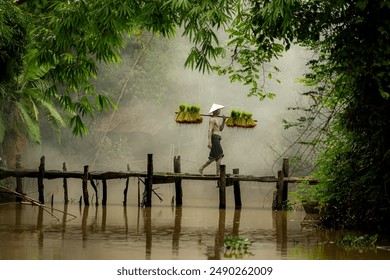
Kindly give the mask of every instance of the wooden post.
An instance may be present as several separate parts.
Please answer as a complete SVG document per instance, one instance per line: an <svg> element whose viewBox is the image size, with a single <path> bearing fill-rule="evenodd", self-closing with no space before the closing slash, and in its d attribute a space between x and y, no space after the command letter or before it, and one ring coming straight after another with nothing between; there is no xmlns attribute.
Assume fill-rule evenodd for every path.
<svg viewBox="0 0 390 280"><path fill-rule="evenodd" d="M38 179L38 186L39 198L39 202L42 204L44 204L44 186L43 181L45 169L45 156L42 156L40 160L39 172Z"/></svg>
<svg viewBox="0 0 390 280"><path fill-rule="evenodd" d="M226 207L226 166L224 165L220 165L220 178L219 183L220 181L219 188L219 208L221 209L225 209Z"/></svg>
<svg viewBox="0 0 390 280"><path fill-rule="evenodd" d="M86 165L84 167L84 173L82 181L82 186L83 196L84 204L85 206L89 206L89 196L87 187L88 185L88 179L89 171L88 173L89 167L90 166Z"/></svg>
<svg viewBox="0 0 390 280"><path fill-rule="evenodd" d="M152 205L152 195L153 177L153 154L148 154L147 157L147 175L145 183L146 193L146 198L145 207L151 207Z"/></svg>
<svg viewBox="0 0 390 280"><path fill-rule="evenodd" d="M286 181L283 182L282 195L282 206L284 206L287 204L288 196L288 182ZM284 178L288 178L289 176L289 160L286 156L284 159L283 157L283 162L282 169Z"/></svg>
<svg viewBox="0 0 390 280"><path fill-rule="evenodd" d="M69 203L68 192L68 187L67 180L64 176L63 181L64 197L64 203L67 204ZM63 171L65 172L67 171L67 167L65 161L63 164Z"/></svg>
<svg viewBox="0 0 390 280"><path fill-rule="evenodd" d="M141 205L140 192L140 179L138 176L137 191L138 189L137 195L138 193L138 207L142 206Z"/></svg>
<svg viewBox="0 0 390 280"><path fill-rule="evenodd" d="M182 180L183 179L179 178L175 180L175 194L176 206L182 206L182 198L183 194L182 189ZM181 173L181 163L180 156L175 156L174 159L174 173Z"/></svg>
<svg viewBox="0 0 390 280"><path fill-rule="evenodd" d="M283 189L284 179L283 172L284 171L280 170L278 172L278 178L276 188L277 188L276 201L276 206L274 210L282 210L283 206L283 199L282 201L283 195L282 197Z"/></svg>
<svg viewBox="0 0 390 280"><path fill-rule="evenodd" d="M95 192L96 200L95 205L97 206L99 205L98 200L98 190L96 185L92 177L90 178L90 182Z"/></svg>
<svg viewBox="0 0 390 280"><path fill-rule="evenodd" d="M103 179L102 184L103 184L102 189L102 205L105 206L106 206L107 202L107 183L106 179Z"/></svg>
<svg viewBox="0 0 390 280"><path fill-rule="evenodd" d="M126 180L125 188L123 193L124 195L123 207L124 206L128 205L127 204L127 197L129 182L129 176ZM130 172L130 167L128 163L127 166L127 171Z"/></svg>
<svg viewBox="0 0 390 280"><path fill-rule="evenodd" d="M241 218L241 209L237 209L237 207L234 212L233 222L233 226L232 235L236 237L239 236L240 216Z"/></svg>
<svg viewBox="0 0 390 280"><path fill-rule="evenodd" d="M16 180L16 192L23 194L23 181L22 177L17 177ZM16 155L16 170L21 170L21 155ZM16 202L21 202L22 200L22 198L20 197L16 197Z"/></svg>
<svg viewBox="0 0 390 280"><path fill-rule="evenodd" d="M242 206L241 196L240 187L240 182L238 181L234 181L233 184L234 188L234 192L235 208L241 208ZM239 170L240 169L237 168L233 169L233 174L239 174Z"/></svg>

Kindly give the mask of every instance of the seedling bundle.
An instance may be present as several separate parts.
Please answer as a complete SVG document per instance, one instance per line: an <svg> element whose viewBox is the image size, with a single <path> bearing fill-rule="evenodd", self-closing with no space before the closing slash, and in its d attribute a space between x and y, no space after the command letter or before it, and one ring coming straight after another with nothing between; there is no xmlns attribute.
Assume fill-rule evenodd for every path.
<svg viewBox="0 0 390 280"><path fill-rule="evenodd" d="M241 112L237 110L232 110L231 113L230 117L227 119L226 124L227 126L232 127L251 128L255 127L257 125L256 124L252 117L252 114L244 111Z"/></svg>
<svg viewBox="0 0 390 280"><path fill-rule="evenodd" d="M177 113L176 122L182 124L197 124L202 123L203 119L202 116L206 116L211 117L211 115L201 114L200 111L200 107L196 105L191 105L181 104ZM249 128L254 128L256 125L256 120L253 121L252 114L244 111L232 110L230 117L226 120L226 125L230 127ZM222 117L221 115L217 117Z"/></svg>
<svg viewBox="0 0 390 280"><path fill-rule="evenodd" d="M179 107L179 111L177 116L175 121L179 123L192 124L190 123L195 124L202 123L203 119L200 113L200 107L196 105L191 106L189 105L181 104Z"/></svg>

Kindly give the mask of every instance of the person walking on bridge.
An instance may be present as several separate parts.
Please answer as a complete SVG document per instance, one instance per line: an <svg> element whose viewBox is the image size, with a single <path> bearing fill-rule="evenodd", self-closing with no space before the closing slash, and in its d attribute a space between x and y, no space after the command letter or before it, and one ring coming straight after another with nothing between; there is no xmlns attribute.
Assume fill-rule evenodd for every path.
<svg viewBox="0 0 390 280"><path fill-rule="evenodd" d="M225 124L226 117L223 115L222 117L223 119L221 124L219 124L218 117L221 113L221 109L225 108L225 106L214 103L211 107L209 113L213 116L211 116L209 121L208 138L208 147L210 151L208 159L198 170L198 171L202 176L204 168L211 164L212 162L216 161L216 175L218 176L220 173L220 169L221 161L224 156L222 147L220 141L222 140L221 133L224 128Z"/></svg>

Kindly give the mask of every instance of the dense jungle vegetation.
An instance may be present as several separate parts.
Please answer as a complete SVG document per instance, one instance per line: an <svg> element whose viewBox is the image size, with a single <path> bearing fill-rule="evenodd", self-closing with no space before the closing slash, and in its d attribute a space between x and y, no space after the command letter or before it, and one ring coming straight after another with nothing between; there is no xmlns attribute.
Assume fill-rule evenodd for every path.
<svg viewBox="0 0 390 280"><path fill-rule="evenodd" d="M229 76L232 82L240 82L248 86L248 95L258 96L260 100L273 97L274 93L266 92L263 87L265 78L274 78L264 67L264 63L280 57L294 44L303 46L316 53L309 62L310 72L300 81L308 87L304 94L311 101L307 106L293 109L302 111L301 117L295 121L286 121L286 127L299 127L302 133L296 144L303 145L301 163L308 157L314 156L312 175L321 179L321 184L305 189L306 198L320 203L322 221L325 225L376 231L390 231L389 185L390 145L386 138L390 126L389 93L390 44L389 0L265 0L261 1L249 0L77 0L71 1L37 0L0 0L0 128L1 156L6 158L9 166L13 166L12 157L23 149L14 144L23 142L23 136L35 143L40 143L39 119L44 115L56 131L67 125L75 136L82 136L89 132L85 121L99 111L117 108L115 102L104 94L95 90L94 80L99 81L98 68L99 63L120 63L121 55L128 37L135 38L144 32L170 38L180 31L192 42L193 46L184 65L203 72L213 71ZM221 45L218 35L221 30L229 34L229 45ZM228 65L217 65L218 58L232 56Z"/></svg>

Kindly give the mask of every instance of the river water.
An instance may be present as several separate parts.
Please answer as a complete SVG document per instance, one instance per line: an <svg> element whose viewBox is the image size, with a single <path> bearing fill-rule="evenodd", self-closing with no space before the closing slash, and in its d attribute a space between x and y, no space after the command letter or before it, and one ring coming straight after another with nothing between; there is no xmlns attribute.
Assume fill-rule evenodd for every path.
<svg viewBox="0 0 390 280"><path fill-rule="evenodd" d="M343 259L355 260L390 259L390 253L387 244L380 244L376 248L358 249L342 247L336 243L346 232L319 229L312 226L313 216L308 215L301 209L290 211L272 211L268 203L262 204L245 203L247 196L243 195L243 207L240 211L228 206L226 210L220 210L214 196L199 195L198 203L189 203L189 201L196 201L197 197L188 196L184 188L183 207L173 207L170 201L160 202L154 197L152 208L138 208L135 203L130 202L127 207L122 206L118 197L110 200L106 207L92 205L88 207L80 206L74 200L68 206L58 202L45 209L25 204L0 204L0 259L7 260L134 260L206 260L210 259L271 260L295 259L299 260L322 259L334 260ZM246 250L228 250L223 241L230 236L238 236L251 242ZM159 194L166 198L169 194ZM258 197L252 201L262 200Z"/></svg>

